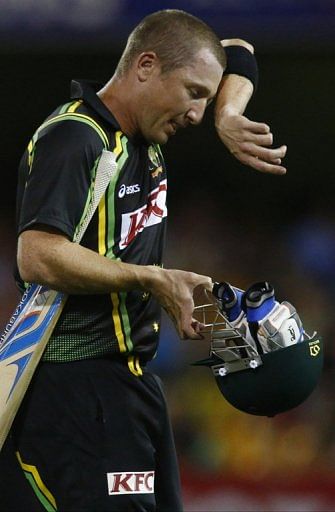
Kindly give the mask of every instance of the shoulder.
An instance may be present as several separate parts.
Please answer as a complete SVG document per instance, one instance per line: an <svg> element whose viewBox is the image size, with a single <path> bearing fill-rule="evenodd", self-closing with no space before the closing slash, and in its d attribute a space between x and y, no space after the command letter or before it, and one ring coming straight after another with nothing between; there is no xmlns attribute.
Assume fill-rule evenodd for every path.
<svg viewBox="0 0 335 512"><path fill-rule="evenodd" d="M107 147L109 142L109 137L105 129L94 119L88 115L73 113L65 113L47 119L39 128L36 133L37 140L64 145L68 147L72 145L83 147L88 146L100 148Z"/></svg>

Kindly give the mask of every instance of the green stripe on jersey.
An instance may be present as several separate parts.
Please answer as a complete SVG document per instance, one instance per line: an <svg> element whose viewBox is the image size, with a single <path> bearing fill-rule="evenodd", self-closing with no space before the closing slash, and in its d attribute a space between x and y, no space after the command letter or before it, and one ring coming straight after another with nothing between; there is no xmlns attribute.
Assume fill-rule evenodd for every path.
<svg viewBox="0 0 335 512"><path fill-rule="evenodd" d="M107 192L108 217L107 224L107 251L106 256L110 259L116 259L113 250L115 241L114 237L115 229L115 209L116 205L115 200L116 184L124 166L128 158L128 153L127 144L128 140L126 136L120 132L116 132L116 145L113 151L118 154L117 159L118 168L116 174L112 179ZM118 292L119 302L119 312L121 319L125 343L129 351L132 351L133 347L133 343L131 337L131 330L129 318L126 306L127 292Z"/></svg>
<svg viewBox="0 0 335 512"><path fill-rule="evenodd" d="M26 471L24 471L25 476L29 482L36 496L47 512L57 512L57 508L56 508L51 504L40 490L37 485L32 474Z"/></svg>
<svg viewBox="0 0 335 512"><path fill-rule="evenodd" d="M104 145L105 149L109 149L109 140L107 135L105 132L97 122L88 116L82 114L69 112L64 112L66 113L61 113L50 119L44 122L35 132L33 136L28 145L28 158L29 174L31 173L32 167L36 143L39 137L40 131L52 124L66 120L74 120L88 125L95 130L101 139ZM64 105L60 110L64 108L68 108L75 102L71 102Z"/></svg>
<svg viewBox="0 0 335 512"><path fill-rule="evenodd" d="M124 335L126 345L130 353L132 351L134 346L131 337L131 328L128 313L126 306L126 304L127 292L119 292L119 301L120 299L119 307L122 320Z"/></svg>
<svg viewBox="0 0 335 512"><path fill-rule="evenodd" d="M108 218L107 223L107 251L106 256L111 259L115 259L113 249L115 241L114 242L115 224L115 194L116 184L122 171L124 165L128 157L127 143L128 141L127 137L117 132L116 136L119 137L119 141L121 145L122 150L117 157L117 171L113 177L109 185L107 192ZM109 209L112 209L111 214L109 214ZM115 152L116 148L112 151Z"/></svg>
<svg viewBox="0 0 335 512"><path fill-rule="evenodd" d="M93 197L95 181L97 169L101 156L101 155L95 160L93 168L90 171L91 180L91 184L89 188L86 201L81 218L79 222L76 227L73 237L73 240L75 240L77 236L77 234L86 216L88 209L90 206Z"/></svg>
<svg viewBox="0 0 335 512"><path fill-rule="evenodd" d="M58 114L61 114L67 111L68 108L72 105L73 105L74 102L72 101L70 102L69 102L65 104L59 109Z"/></svg>
<svg viewBox="0 0 335 512"><path fill-rule="evenodd" d="M57 122L65 121L70 120L78 121L88 125L95 130L100 137L106 149L108 148L109 144L108 136L98 123L94 120L88 116L79 113L65 112L66 113L59 114L52 118L46 121L39 127L35 133L34 137L43 129Z"/></svg>

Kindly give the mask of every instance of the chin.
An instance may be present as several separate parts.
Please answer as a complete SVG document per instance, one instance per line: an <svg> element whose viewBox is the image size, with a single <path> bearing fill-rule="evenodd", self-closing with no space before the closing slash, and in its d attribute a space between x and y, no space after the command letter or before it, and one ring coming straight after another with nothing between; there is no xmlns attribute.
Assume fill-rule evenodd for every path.
<svg viewBox="0 0 335 512"><path fill-rule="evenodd" d="M145 134L144 137L147 142L151 144L156 144L163 145L167 143L169 139L169 138L168 134L163 131L159 133L153 133Z"/></svg>
<svg viewBox="0 0 335 512"><path fill-rule="evenodd" d="M160 134L157 134L156 138L155 143L162 145L166 144L167 143L169 139L169 135L168 135L164 132Z"/></svg>
<svg viewBox="0 0 335 512"><path fill-rule="evenodd" d="M166 134L165 136L160 138L160 139L155 142L156 143L160 145L163 145L167 143L169 139L169 138Z"/></svg>

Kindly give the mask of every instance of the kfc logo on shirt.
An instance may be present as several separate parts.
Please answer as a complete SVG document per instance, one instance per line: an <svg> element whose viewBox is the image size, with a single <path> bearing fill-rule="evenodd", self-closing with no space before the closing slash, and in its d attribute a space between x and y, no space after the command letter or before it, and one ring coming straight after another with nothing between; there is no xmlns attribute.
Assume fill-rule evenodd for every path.
<svg viewBox="0 0 335 512"><path fill-rule="evenodd" d="M122 214L120 244L120 249L126 248L133 240L137 234L141 232L147 227L160 223L167 214L166 202L167 186L167 179L161 181L158 187L149 194L147 203L133 212Z"/></svg>
<svg viewBox="0 0 335 512"><path fill-rule="evenodd" d="M108 491L108 495L127 494L145 494L154 493L154 483L155 471L150 471L148 472L125 472L107 473Z"/></svg>

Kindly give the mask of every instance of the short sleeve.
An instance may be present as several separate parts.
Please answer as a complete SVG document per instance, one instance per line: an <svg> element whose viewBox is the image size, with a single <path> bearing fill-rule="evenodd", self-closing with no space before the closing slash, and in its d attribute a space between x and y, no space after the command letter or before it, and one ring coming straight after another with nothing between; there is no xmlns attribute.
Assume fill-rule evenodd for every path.
<svg viewBox="0 0 335 512"><path fill-rule="evenodd" d="M21 161L19 173L18 214L18 233L30 229L37 224L49 225L60 230L72 239L77 226L82 216L89 193L94 169L104 147L102 140L92 127L79 121L67 120L55 123L47 128L38 139L35 145L31 168L28 167L28 153L24 155Z"/></svg>

